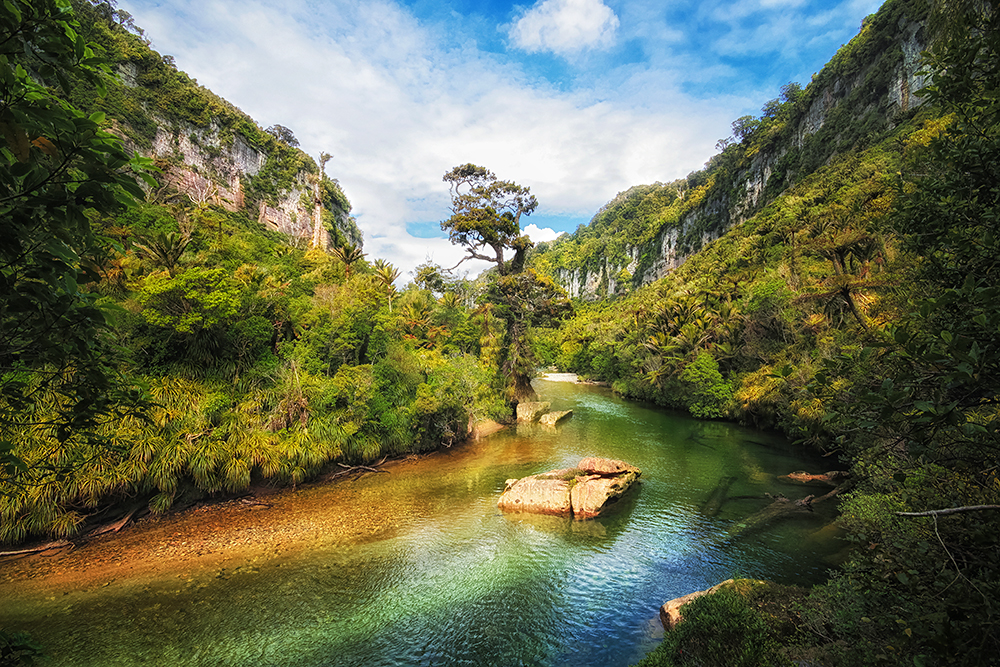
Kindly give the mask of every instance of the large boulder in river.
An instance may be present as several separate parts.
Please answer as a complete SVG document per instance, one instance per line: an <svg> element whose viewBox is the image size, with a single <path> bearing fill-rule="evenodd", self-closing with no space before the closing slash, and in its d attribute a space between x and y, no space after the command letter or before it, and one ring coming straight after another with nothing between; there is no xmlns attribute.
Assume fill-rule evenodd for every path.
<svg viewBox="0 0 1000 667"><path fill-rule="evenodd" d="M576 468L556 470L519 479L508 480L505 489L498 502L498 506L504 511L520 511L546 514L569 515L582 519L595 517L612 502L622 496L641 474L639 469L621 461L589 457L582 460Z"/></svg>
<svg viewBox="0 0 1000 667"><path fill-rule="evenodd" d="M519 402L516 407L516 417L518 422L534 422L538 421L540 417L549 411L550 406L550 402Z"/></svg>

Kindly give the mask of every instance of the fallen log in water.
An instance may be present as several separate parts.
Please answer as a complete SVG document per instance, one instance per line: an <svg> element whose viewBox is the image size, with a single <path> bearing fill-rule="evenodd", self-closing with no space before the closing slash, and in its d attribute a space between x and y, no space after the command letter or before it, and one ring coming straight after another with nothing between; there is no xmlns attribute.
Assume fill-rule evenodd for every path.
<svg viewBox="0 0 1000 667"><path fill-rule="evenodd" d="M786 475L782 475L778 477L779 481L802 484L821 483L838 486L846 480L851 474L846 471L831 471L820 474L812 474L801 471L797 471Z"/></svg>
<svg viewBox="0 0 1000 667"><path fill-rule="evenodd" d="M773 502L758 512L745 519L734 524L727 530L726 540L735 539L763 528L776 521L796 515L804 515L812 511L812 505L822 502L839 494L839 487L817 498L813 494L794 501L780 495L773 498Z"/></svg>
<svg viewBox="0 0 1000 667"><path fill-rule="evenodd" d="M736 478L731 476L723 476L720 480L702 507L702 512L705 516L712 517L717 516L720 511L722 506L728 498L727 496L729 489L736 480Z"/></svg>

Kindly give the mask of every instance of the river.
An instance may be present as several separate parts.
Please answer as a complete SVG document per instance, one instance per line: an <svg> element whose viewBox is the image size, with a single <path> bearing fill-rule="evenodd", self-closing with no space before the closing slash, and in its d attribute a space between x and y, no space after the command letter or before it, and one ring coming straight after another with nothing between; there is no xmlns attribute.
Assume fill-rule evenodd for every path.
<svg viewBox="0 0 1000 667"><path fill-rule="evenodd" d="M841 543L829 526L832 505L728 542L725 529L766 505L765 493L798 497L823 491L779 483L775 476L797 470L826 471L832 462L810 457L780 437L725 423L700 421L619 398L599 387L536 379L538 394L556 410L573 410L573 417L554 428L528 424L388 468L390 472L275 494L264 506L235 503L148 521L69 553L0 563L0 628L29 630L49 655L48 665L308 666L501 665L624 667L641 658L663 635L656 615L662 602L738 575L806 585L823 579ZM605 516L587 521L498 512L496 502L506 480L555 468L568 468L587 455L622 459L642 469L641 483ZM701 511L713 489L726 477L735 478L717 516Z"/></svg>

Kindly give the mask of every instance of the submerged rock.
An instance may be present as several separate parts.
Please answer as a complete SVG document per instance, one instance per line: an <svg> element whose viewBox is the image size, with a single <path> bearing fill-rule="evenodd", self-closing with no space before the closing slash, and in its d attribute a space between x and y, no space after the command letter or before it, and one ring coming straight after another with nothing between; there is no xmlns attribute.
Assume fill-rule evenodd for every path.
<svg viewBox="0 0 1000 667"><path fill-rule="evenodd" d="M554 426L558 423L571 416L573 411L555 411L553 412L549 412L541 416L539 420L540 423L547 426Z"/></svg>
<svg viewBox="0 0 1000 667"><path fill-rule="evenodd" d="M506 487L498 502L500 509L507 511L520 511L546 514L569 515L582 519L595 517L612 502L622 496L641 474L639 469L621 461L589 457L582 460L576 468L556 470L516 480L507 480Z"/></svg>

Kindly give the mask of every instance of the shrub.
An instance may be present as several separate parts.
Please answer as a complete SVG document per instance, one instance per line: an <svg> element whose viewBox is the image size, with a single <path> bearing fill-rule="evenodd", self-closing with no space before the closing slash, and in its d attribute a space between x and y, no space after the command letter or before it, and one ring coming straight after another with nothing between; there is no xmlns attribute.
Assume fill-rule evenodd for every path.
<svg viewBox="0 0 1000 667"><path fill-rule="evenodd" d="M681 608L684 620L665 636L663 643L638 663L635 667L679 667L687 665L703 667L744 667L784 665L792 664L778 652L779 646L772 635L764 618L735 589L723 588L716 593L699 597Z"/></svg>

